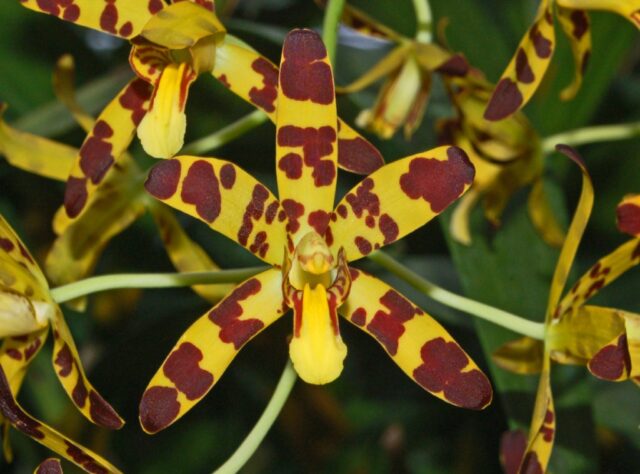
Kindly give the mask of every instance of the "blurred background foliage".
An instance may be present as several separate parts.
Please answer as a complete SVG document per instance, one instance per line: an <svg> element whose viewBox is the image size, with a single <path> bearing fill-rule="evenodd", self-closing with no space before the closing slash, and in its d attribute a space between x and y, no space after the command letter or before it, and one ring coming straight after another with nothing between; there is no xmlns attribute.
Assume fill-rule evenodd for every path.
<svg viewBox="0 0 640 474"><path fill-rule="evenodd" d="M316 387L298 383L273 429L243 472L438 473L500 472L498 452L500 434L509 427L528 427L537 378L510 375L494 366L487 355L514 334L439 306L385 274L381 274L445 324L477 362L490 371L497 392L492 406L479 413L454 408L423 392L396 368L381 348L344 322L341 327L350 352L341 378L328 386ZM231 454L253 425L270 396L286 358L290 319L285 317L243 350L216 388L177 424L155 436L144 435L137 422L137 405L145 386L182 331L207 309L207 304L188 289L141 291L130 290L92 296L86 314L65 310L92 382L129 422L121 431L113 434L90 425L73 409L57 382L49 361L50 348L43 351L28 374L20 399L25 407L55 427L100 452L128 473L210 472ZM9 104L5 119L16 127L79 146L84 135L52 94L51 73L58 57L69 52L75 57L82 104L96 114L131 74L127 62L129 47L125 43L22 8L17 0L0 2L0 100ZM388 250L415 270L443 286L532 319L542 320L557 251L542 243L527 218L525 189L511 201L499 229L490 228L478 211L473 215L474 245L465 248L448 240L445 215ZM640 120L640 42L636 29L614 14L593 13L593 55L581 91L572 102L560 103L558 93L570 80L573 69L569 48L562 35L545 81L525 111L542 137L589 124L621 123ZM553 473L640 473L640 392L630 383L599 383L583 368L555 367L554 390L558 407L558 439L550 467ZM539 2L530 0L432 0L435 20L448 19L447 40L493 81L497 80L530 22ZM640 191L640 150L637 139L581 147L597 189L595 207L574 271L574 278L625 239L615 230L614 207L624 194ZM319 27L323 14L311 0L218 0L217 8L229 30L278 63L283 36L294 27ZM0 162L0 209L42 262L52 241L51 218L62 201L63 185L13 169ZM95 273L173 271L149 215L110 243ZM195 83L188 105L187 144L254 110L209 77ZM274 127L270 122L216 151L214 155L238 163L274 189ZM435 84L425 120L409 143L399 135L386 143L369 136L389 161L435 145L434 121L452 114L442 87ZM546 186L551 190L557 215L566 224L579 194L579 173L556 155L545 159ZM224 269L255 264L253 256L194 220L180 215L184 227ZM415 30L414 17L410 0L359 0L352 3L409 37ZM385 52L384 48L365 49L345 39L339 46L335 80L342 85L354 79ZM0 460L0 472L28 473L50 453L21 434L10 433L16 456L12 465ZM597 303L640 312L637 271L631 271L598 297ZM339 115L351 123L360 109L373 103L376 86L339 101ZM353 176L341 176L339 196L358 180ZM143 154L136 139L132 152L141 159ZM375 265L362 261L361 265L380 274Z"/></svg>

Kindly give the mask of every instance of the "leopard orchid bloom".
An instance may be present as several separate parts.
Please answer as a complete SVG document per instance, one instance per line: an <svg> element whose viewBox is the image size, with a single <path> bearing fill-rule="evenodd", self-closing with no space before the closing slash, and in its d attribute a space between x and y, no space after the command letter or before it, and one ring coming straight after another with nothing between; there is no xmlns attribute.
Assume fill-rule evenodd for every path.
<svg viewBox="0 0 640 474"><path fill-rule="evenodd" d="M433 73L439 73L446 77L462 77L468 72L468 64L464 57L458 54L453 54L435 44L422 42L405 37L376 21L358 9L347 5L343 11L342 23L365 37L385 40L397 44L395 48L358 79L349 85L337 88L338 93L353 93L362 90L385 77L387 77L379 92L376 102L373 107L362 111L356 119L356 123L359 127L368 129L384 139L390 139L401 126L406 140L410 138L421 123L429 98Z"/></svg>
<svg viewBox="0 0 640 474"><path fill-rule="evenodd" d="M94 188L90 199L83 212L74 219L68 217L64 207L57 212L53 222L54 231L57 236L46 259L45 268L48 278L56 285L67 284L84 278L92 273L104 249L112 239L124 231L148 210L156 223L169 258L180 272L217 270L217 266L197 243L191 240L171 211L158 203L148 198L142 186L144 175L130 155L124 150L117 158L118 166L110 167L104 178ZM3 121L1 115L4 108L0 105L0 155L4 155L9 163L34 174L65 182L80 151L76 148L28 133L17 130ZM54 75L54 88L59 100L66 105L82 128L90 132L95 126L96 120L83 110L76 100L73 81L74 67L71 56L63 56L58 62ZM192 288L201 296L211 302L216 302L231 289L228 285L198 285ZM85 298L70 303L75 309L84 310ZM93 148L101 149L94 141Z"/></svg>
<svg viewBox="0 0 640 474"><path fill-rule="evenodd" d="M521 41L515 54L497 84L491 99L484 113L485 119L494 121L501 120L516 112L527 104L541 83L553 55L556 41L554 27L554 16L558 18L561 26L570 43L575 66L574 80L560 93L561 100L569 100L575 97L581 86L591 53L591 34L590 19L586 10L606 10L619 14L633 23L636 27L640 29L640 1L636 0L541 0L534 22Z"/></svg>
<svg viewBox="0 0 640 474"><path fill-rule="evenodd" d="M580 166L583 174L582 192L554 273L545 320L546 332L544 341L537 341L527 337L516 340L501 347L494 355L495 363L508 370L525 374L541 372L534 411L525 452L518 473L545 472L552 450L555 433L555 414L550 382L551 360L561 363L586 365L595 376L607 380L618 381L630 378L638 383L640 379L640 316L617 309L586 305L587 301L629 269L640 263L640 196L629 196L618 208L619 224L620 228L636 236L601 259L586 272L561 299L561 295L593 205L593 187L583 161L575 151L560 144L557 149L567 155Z"/></svg>
<svg viewBox="0 0 640 474"><path fill-rule="evenodd" d="M491 94L492 86L476 68L470 68L467 76L445 79L445 84L458 116L454 118L439 121L438 126L440 143L458 146L466 150L471 161L476 169L476 175L470 191L463 196L457 204L450 223L451 236L457 241L466 245L471 245L470 216L478 201L482 200L486 219L495 227L500 226L502 213L513 194L525 186L532 185L528 200L528 211L533 224L540 235L548 244L560 247L564 239L564 233L551 210L543 185L543 157L539 136L521 111L499 122L485 121L482 115Z"/></svg>
<svg viewBox="0 0 640 474"><path fill-rule="evenodd" d="M106 108L98 118L95 128L86 139L67 187L65 205L69 218L77 217L91 198L91 193L129 144L136 129L146 151L153 156L165 158L172 156L182 147L186 122L184 111L190 85L200 73L210 73L233 92L264 112L275 122L278 69L274 64L242 42L228 34L215 15L213 2L209 0L166 1L158 0L117 0L99 4L91 0L72 0L62 3L26 0L21 3L28 8L129 40L132 44L130 63L139 78L130 82ZM360 174L368 174L384 164L379 151L344 122L340 121L338 133L338 165L345 170Z"/></svg>
<svg viewBox="0 0 640 474"><path fill-rule="evenodd" d="M4 426L5 439L4 443L5 456L12 457L6 434L10 425L89 472L103 473L119 471L100 456L81 446L26 413L15 400L29 365L43 346L51 326L53 334L53 364L57 375L64 389L77 409L88 419L96 424L109 429L119 429L125 424L112 407L100 396L87 379L74 342L61 310L52 298L45 278L32 256L4 218L0 215L0 336L3 340L0 350L0 417Z"/></svg>
<svg viewBox="0 0 640 474"><path fill-rule="evenodd" d="M291 308L293 312L293 335L288 352L301 379L314 384L329 383L340 375L346 353L338 322L338 313L377 340L403 371L429 392L453 404L478 410L488 405L492 397L490 382L439 323L382 281L347 264L393 242L428 222L466 191L475 172L462 149L444 146L393 162L370 174L334 207L337 172L337 115L332 72L321 38L312 30L294 30L288 35L283 46L279 79L276 167L279 200L259 182L236 165L220 159L182 156L160 162L152 168L145 186L150 195L207 223L210 227L237 242L272 267L243 282L185 331L148 385L140 404L140 422L145 431L152 434L169 426L200 401L220 378L242 346Z"/></svg>

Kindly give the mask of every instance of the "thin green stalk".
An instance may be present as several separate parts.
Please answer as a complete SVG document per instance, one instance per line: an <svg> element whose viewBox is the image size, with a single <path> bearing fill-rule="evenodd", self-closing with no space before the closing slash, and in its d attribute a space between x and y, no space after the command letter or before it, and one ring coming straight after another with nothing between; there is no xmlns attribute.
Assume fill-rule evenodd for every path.
<svg viewBox="0 0 640 474"><path fill-rule="evenodd" d="M572 146L579 146L584 144L608 141L621 140L632 138L640 136L640 122L633 122L633 123L609 125L586 127L561 133L547 137L543 140L542 149L545 154L554 151L557 144L564 144Z"/></svg>
<svg viewBox="0 0 640 474"><path fill-rule="evenodd" d="M543 341L545 331L544 324L528 320L510 313L450 292L430 282L411 270L395 259L382 251L377 251L369 256L369 258L408 283L429 297L452 308L462 311L513 331Z"/></svg>
<svg viewBox="0 0 640 474"><path fill-rule="evenodd" d="M238 283L264 270L268 267L252 267L244 269L223 270L208 272L125 274L117 274L97 276L85 279L52 289L50 293L55 301L60 303L93 293L107 290L123 288L164 288L192 286L198 284Z"/></svg>
<svg viewBox="0 0 640 474"><path fill-rule="evenodd" d="M330 63L335 66L337 40L339 25L345 2L345 0L328 0L323 23L323 41L327 50Z"/></svg>
<svg viewBox="0 0 640 474"><path fill-rule="evenodd" d="M258 109L233 123L211 134L186 145L181 151L181 154L187 154L200 155L224 145L243 135L252 129L267 121L268 117L263 111Z"/></svg>
<svg viewBox="0 0 640 474"><path fill-rule="evenodd" d="M279 380L273 395L257 423L248 435L229 459L219 468L213 474L233 474L239 471L246 463L254 453L272 426L289 396L297 377L290 360L289 359Z"/></svg>
<svg viewBox="0 0 640 474"><path fill-rule="evenodd" d="M429 0L413 0L414 11L415 11L417 24L415 40L422 43L428 43L432 42L433 36L432 32L433 26L432 14L429 2Z"/></svg>

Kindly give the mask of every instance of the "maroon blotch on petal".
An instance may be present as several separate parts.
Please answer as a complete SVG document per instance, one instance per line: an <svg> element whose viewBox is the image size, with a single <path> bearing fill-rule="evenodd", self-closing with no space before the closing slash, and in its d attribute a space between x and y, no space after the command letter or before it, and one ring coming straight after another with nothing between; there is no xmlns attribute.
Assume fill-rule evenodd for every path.
<svg viewBox="0 0 640 474"><path fill-rule="evenodd" d="M607 380L618 380L624 375L628 375L630 370L631 364L626 334L622 334L618 339L616 344L607 345L597 352L588 363L589 370L597 377Z"/></svg>
<svg viewBox="0 0 640 474"><path fill-rule="evenodd" d="M508 78L503 78L497 85L486 109L484 115L484 119L494 121L501 120L516 112L523 103L523 97L515 82Z"/></svg>
<svg viewBox="0 0 640 474"><path fill-rule="evenodd" d="M341 167L351 172L363 175L368 175L375 171L384 165L384 160L378 149L369 142L360 137L350 139L342 139L338 138L338 162Z"/></svg>
<svg viewBox="0 0 640 474"><path fill-rule="evenodd" d="M179 413L180 405L177 400L178 392L175 388L155 386L147 389L144 394L140 403L139 410L139 414L140 422L145 431L153 434L165 428L175 420Z"/></svg>
<svg viewBox="0 0 640 474"><path fill-rule="evenodd" d="M159 199L164 200L171 198L176 192L179 182L181 170L181 164L179 160L175 159L170 159L161 161L150 169L149 175L145 183L145 189L153 196Z"/></svg>
<svg viewBox="0 0 640 474"><path fill-rule="evenodd" d="M218 180L215 174L214 169L212 164L204 160L198 160L191 165L183 182L181 194L182 200L186 203L195 205L197 214L204 220L210 223L214 222L220 213L221 209L221 197Z"/></svg>
<svg viewBox="0 0 640 474"><path fill-rule="evenodd" d="M202 351L193 344L188 342L185 342L169 355L163 366L163 372L167 378L173 382L178 390L186 395L189 400L195 400L202 397L209 389L213 385L214 379L213 375L209 372L199 367L199 363L203 358Z"/></svg>
<svg viewBox="0 0 640 474"><path fill-rule="evenodd" d="M98 393L92 390L89 394L90 414L92 420L99 425L113 430L121 428L124 424L110 404L105 401Z"/></svg>

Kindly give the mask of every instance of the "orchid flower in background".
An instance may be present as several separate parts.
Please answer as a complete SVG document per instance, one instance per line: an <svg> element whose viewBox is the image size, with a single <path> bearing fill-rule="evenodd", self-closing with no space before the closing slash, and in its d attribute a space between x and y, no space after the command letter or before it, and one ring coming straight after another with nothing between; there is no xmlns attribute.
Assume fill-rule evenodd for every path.
<svg viewBox="0 0 640 474"><path fill-rule="evenodd" d="M243 345L289 310L293 308L293 335L289 348L294 367L303 380L315 384L329 383L340 375L347 349L340 335L338 313L376 339L405 373L432 394L455 405L475 409L485 408L492 399L491 383L441 325L384 282L346 264L395 241L428 222L466 191L473 180L474 170L464 151L456 147L441 147L395 161L373 172L334 206L337 173L338 125L332 72L321 38L311 30L292 30L283 44L277 95L276 168L279 199L240 167L221 159L181 156L160 162L152 168L145 186L148 192L157 199L199 219L268 263L272 267L239 284L231 293L187 329L150 382L140 402L140 422L145 431L153 434L169 426L200 401L219 379Z"/></svg>
<svg viewBox="0 0 640 474"><path fill-rule="evenodd" d="M47 257L45 266L48 277L58 286L85 278L92 273L106 245L116 236L120 234L149 210L157 225L165 248L172 263L181 272L218 270L218 266L211 260L200 246L189 238L173 214L168 209L147 198L142 185L145 176L130 155L124 151L118 158L118 166L111 167L105 177L94 189L93 197L83 213L75 219L69 219L63 207L57 212L53 222L54 231L57 236ZM4 155L9 163L34 174L65 182L78 154L77 149L42 137L19 131L11 127L0 119L0 154ZM82 128L90 131L96 121L80 107L76 100L73 82L74 66L71 56L63 56L58 62L54 75L54 87L59 100L66 105ZM192 288L208 301L216 302L231 289L229 285L198 285ZM74 305L75 309L83 309L84 300Z"/></svg>
<svg viewBox="0 0 640 474"><path fill-rule="evenodd" d="M606 10L619 14L633 23L636 27L640 29L640 0L541 0L534 22L521 41L515 54L499 81L484 113L485 119L494 121L506 118L526 105L541 83L553 55L555 44L554 17L557 17L570 43L575 65L575 70L573 82L562 91L560 96L563 101L574 98L581 86L591 53L591 36L590 19L586 10Z"/></svg>
<svg viewBox="0 0 640 474"><path fill-rule="evenodd" d="M125 424L112 407L100 396L87 379L74 342L61 310L51 297L46 279L31 255L22 242L2 216L0 216L0 336L3 340L0 350L0 413L2 417L5 456L11 458L7 429L10 425L89 472L119 472L116 468L96 454L70 440L58 432L27 414L15 400L29 365L44 344L51 326L53 334L53 364L57 375L64 389L77 409L88 419L96 424L109 429L119 429Z"/></svg>
<svg viewBox="0 0 640 474"><path fill-rule="evenodd" d="M383 78L387 77L380 90L375 104L371 109L363 110L356 119L356 123L359 127L368 129L384 139L390 139L399 128L403 127L405 139L409 139L418 127L424 115L431 88L432 74L439 73L446 77L464 76L468 69L468 63L462 55L452 53L431 42L418 41L403 36L373 19L358 9L348 5L344 7L342 20L343 24L366 37L385 40L396 44L393 50L358 79L351 84L337 88L338 93L352 93L362 90Z"/></svg>
<svg viewBox="0 0 640 474"><path fill-rule="evenodd" d="M591 212L594 197L591 181L581 157L568 147L559 144L558 149L579 165L583 175L582 193L560 255L553 278L545 320L546 332L544 341L539 341L526 337L507 343L494 354L494 359L501 368L524 374L541 372L534 411L528 438L518 473L545 472L551 453L556 429L554 408L550 382L551 359L559 363L586 365L593 374L600 378L616 381L632 378L637 384L640 373L640 315L612 308L588 305L584 304L602 289L629 269L640 263L640 225L640 199L636 196L627 198L618 209L620 228L636 236L593 265L561 299L562 293L579 244Z"/></svg>
<svg viewBox="0 0 640 474"><path fill-rule="evenodd" d="M450 224L451 235L457 241L466 245L471 245L470 216L478 201L482 199L486 219L495 227L500 226L502 214L508 202L516 191L525 186L532 185L528 201L528 211L534 226L544 241L553 246L561 246L565 236L551 209L543 185L543 158L540 139L530 123L522 113L517 113L500 122L489 122L481 116L491 94L492 86L478 69L470 68L465 77L452 77L445 79L445 85L457 113L455 118L438 121L439 143L455 145L466 150L477 172L471 188L456 205Z"/></svg>

